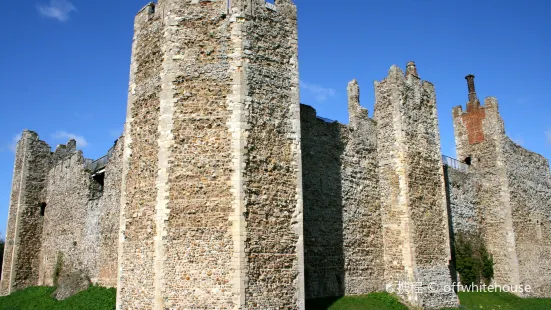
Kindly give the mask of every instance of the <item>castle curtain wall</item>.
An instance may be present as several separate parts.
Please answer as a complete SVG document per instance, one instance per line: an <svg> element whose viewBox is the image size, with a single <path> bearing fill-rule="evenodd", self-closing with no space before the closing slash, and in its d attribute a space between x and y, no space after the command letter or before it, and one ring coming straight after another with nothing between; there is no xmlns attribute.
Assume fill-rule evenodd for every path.
<svg viewBox="0 0 551 310"><path fill-rule="evenodd" d="M503 152L505 159L508 186L511 205L512 219L519 269L519 283L523 285L530 285L532 289L526 296L551 297L551 176L548 160L538 154L528 151L506 137L503 146Z"/></svg>

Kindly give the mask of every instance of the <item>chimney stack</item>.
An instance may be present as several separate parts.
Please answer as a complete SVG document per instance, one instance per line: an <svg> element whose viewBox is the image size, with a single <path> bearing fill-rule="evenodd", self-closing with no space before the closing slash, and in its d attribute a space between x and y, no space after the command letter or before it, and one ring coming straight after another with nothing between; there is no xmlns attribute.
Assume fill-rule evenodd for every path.
<svg viewBox="0 0 551 310"><path fill-rule="evenodd" d="M468 89L469 103L474 103L478 101L477 94L476 95L474 80L475 76L471 74L470 74L465 77L465 78L467 81Z"/></svg>
<svg viewBox="0 0 551 310"><path fill-rule="evenodd" d="M412 75L416 77L419 77L417 72L415 62L413 61L411 61L407 63L406 68L406 77L410 75Z"/></svg>

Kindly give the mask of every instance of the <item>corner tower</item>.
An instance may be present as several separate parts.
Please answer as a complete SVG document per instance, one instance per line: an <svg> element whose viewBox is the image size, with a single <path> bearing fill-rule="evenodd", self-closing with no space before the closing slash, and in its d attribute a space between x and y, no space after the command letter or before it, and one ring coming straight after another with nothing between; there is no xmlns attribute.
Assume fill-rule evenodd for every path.
<svg viewBox="0 0 551 310"><path fill-rule="evenodd" d="M236 1L160 0L157 5L150 3L136 15L125 137L122 187L117 308L230 308L234 309L267 308L304 309L301 166L296 7L290 0L276 0L274 5L261 0Z"/></svg>
<svg viewBox="0 0 551 310"><path fill-rule="evenodd" d="M433 84L420 80L414 62L408 62L406 74L396 66L392 66L387 77L380 82L375 82L375 110L374 117L377 122L377 138L379 169L379 187L381 198L384 249L385 281L388 290L395 291L415 306L431 309L456 306L459 302L454 292L447 289L452 284L449 267L451 257L445 195L445 190L437 115L435 90Z"/></svg>

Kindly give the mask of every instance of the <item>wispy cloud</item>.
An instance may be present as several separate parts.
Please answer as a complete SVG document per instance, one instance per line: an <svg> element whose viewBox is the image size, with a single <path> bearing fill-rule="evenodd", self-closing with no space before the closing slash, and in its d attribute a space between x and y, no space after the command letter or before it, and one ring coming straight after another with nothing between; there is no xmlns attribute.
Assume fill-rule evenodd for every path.
<svg viewBox="0 0 551 310"><path fill-rule="evenodd" d="M308 83L303 81L300 81L300 85L301 89L309 93L313 96L316 101L321 102L325 101L326 100L330 97L331 97L335 96L336 92L334 89L330 88L326 88L319 85L313 84Z"/></svg>
<svg viewBox="0 0 551 310"><path fill-rule="evenodd" d="M15 153L16 151L17 143L21 138L22 137L21 133L14 135L11 142L9 143L8 148L11 152Z"/></svg>
<svg viewBox="0 0 551 310"><path fill-rule="evenodd" d="M82 136L71 133L64 131L57 131L56 133L52 135L53 138L59 140L65 140L62 142L66 142L68 140L73 139L77 142L77 146L84 147L88 146L88 143L86 139Z"/></svg>
<svg viewBox="0 0 551 310"><path fill-rule="evenodd" d="M70 2L66 0L50 0L49 4L38 4L37 7L38 12L44 17L56 19L61 22L64 22L68 20L70 15L73 11L77 11L76 7Z"/></svg>
<svg viewBox="0 0 551 310"><path fill-rule="evenodd" d="M551 144L551 129L547 130L545 134L547 139L547 143L550 144Z"/></svg>

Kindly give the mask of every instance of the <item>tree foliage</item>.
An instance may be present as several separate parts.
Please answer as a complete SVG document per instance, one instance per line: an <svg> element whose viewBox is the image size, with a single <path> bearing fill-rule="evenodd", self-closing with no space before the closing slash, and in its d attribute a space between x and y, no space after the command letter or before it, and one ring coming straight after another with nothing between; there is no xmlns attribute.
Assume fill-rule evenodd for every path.
<svg viewBox="0 0 551 310"><path fill-rule="evenodd" d="M484 284L489 285L494 275L494 271L493 269L494 263L492 255L489 253L480 234L476 234L458 233L455 237L456 268L460 276L461 283L466 286Z"/></svg>

